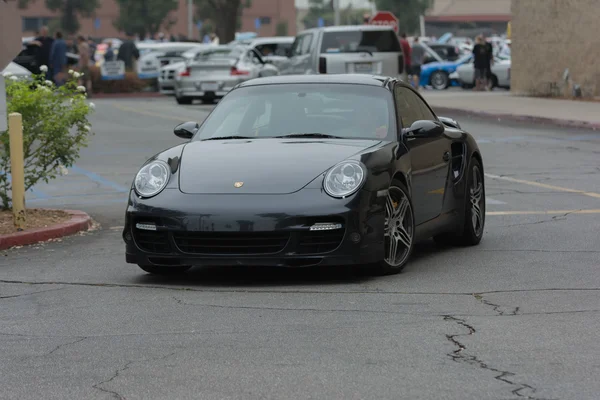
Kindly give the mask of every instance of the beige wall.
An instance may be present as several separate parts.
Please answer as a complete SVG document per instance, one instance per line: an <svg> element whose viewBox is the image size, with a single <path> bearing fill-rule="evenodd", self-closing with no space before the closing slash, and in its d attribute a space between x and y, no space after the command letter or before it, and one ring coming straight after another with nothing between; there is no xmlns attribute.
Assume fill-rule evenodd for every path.
<svg viewBox="0 0 600 400"><path fill-rule="evenodd" d="M7 3L3 1L0 1L0 71L4 69L14 58L20 51L22 46L21 39L21 31L20 20L17 16L17 8L16 1L10 1Z"/></svg>
<svg viewBox="0 0 600 400"><path fill-rule="evenodd" d="M563 94L563 73L568 67L573 84L581 85L584 97L600 95L600 0L512 0L512 47L511 90L517 94L538 95L553 95L552 85L558 88L558 96Z"/></svg>

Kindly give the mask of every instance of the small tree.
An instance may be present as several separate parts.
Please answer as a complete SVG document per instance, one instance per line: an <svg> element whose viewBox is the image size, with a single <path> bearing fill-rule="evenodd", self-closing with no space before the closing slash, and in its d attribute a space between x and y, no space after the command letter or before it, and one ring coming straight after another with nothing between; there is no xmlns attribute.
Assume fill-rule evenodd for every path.
<svg viewBox="0 0 600 400"><path fill-rule="evenodd" d="M112 23L116 28L122 31L127 31L139 34L141 38L145 37L148 32L151 35L158 33L163 25L169 25L171 21L167 19L172 11L176 10L179 4L178 0L117 0L120 10L119 17Z"/></svg>
<svg viewBox="0 0 600 400"><path fill-rule="evenodd" d="M9 113L21 113L23 121L23 139L25 182L25 189L28 190L40 181L47 182L66 172L66 168L72 166L79 157L80 148L87 146L88 138L92 134L90 124L87 118L94 108L94 104L85 102L87 97L85 87L77 85L78 72L69 71L69 80L62 87L57 87L50 81L46 81L43 75L47 70L47 66L41 66L42 74L33 76L33 80L20 78L6 74L1 79L6 79L7 107ZM4 209L10 208L11 192L11 184L9 177L11 170L10 158L9 135L7 131L0 131L0 198Z"/></svg>
<svg viewBox="0 0 600 400"><path fill-rule="evenodd" d="M276 35L279 36L287 36L288 34L288 25L287 21L282 21L278 23L276 27Z"/></svg>
<svg viewBox="0 0 600 400"><path fill-rule="evenodd" d="M45 4L48 9L52 11L60 11L61 15L60 20L60 25L64 31L70 34L74 34L78 32L80 28L80 24L78 18L79 15L86 17L92 16L94 12L100 5L100 0L45 0ZM18 3L19 7L26 8L31 2L35 2L37 0L19 0Z"/></svg>

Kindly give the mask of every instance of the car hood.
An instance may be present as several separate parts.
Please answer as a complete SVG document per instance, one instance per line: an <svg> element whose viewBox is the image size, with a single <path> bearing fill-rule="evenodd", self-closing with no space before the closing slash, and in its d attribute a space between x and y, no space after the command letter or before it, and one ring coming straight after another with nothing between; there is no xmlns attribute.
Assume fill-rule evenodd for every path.
<svg viewBox="0 0 600 400"><path fill-rule="evenodd" d="M186 145L183 151L180 164L179 183L181 192L191 194L285 194L297 192L335 164L366 149L381 144L380 140L322 139L286 139L264 138L265 139L198 141L192 142ZM237 188L233 185L237 182L243 182L243 186Z"/></svg>

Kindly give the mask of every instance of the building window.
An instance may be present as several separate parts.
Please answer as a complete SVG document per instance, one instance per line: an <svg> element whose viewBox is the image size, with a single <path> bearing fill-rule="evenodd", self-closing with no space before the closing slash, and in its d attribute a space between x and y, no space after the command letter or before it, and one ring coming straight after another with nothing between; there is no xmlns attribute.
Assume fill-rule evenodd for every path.
<svg viewBox="0 0 600 400"><path fill-rule="evenodd" d="M271 24L271 17L260 17L261 26L262 25L267 25Z"/></svg>
<svg viewBox="0 0 600 400"><path fill-rule="evenodd" d="M22 17L22 32L36 32L40 30L44 26L49 25L54 18L44 17Z"/></svg>

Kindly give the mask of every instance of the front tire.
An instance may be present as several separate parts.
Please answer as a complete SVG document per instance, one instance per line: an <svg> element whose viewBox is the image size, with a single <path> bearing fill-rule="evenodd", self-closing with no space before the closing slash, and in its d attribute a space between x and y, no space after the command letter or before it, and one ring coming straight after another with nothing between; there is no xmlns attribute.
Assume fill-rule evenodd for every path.
<svg viewBox="0 0 600 400"><path fill-rule="evenodd" d="M400 273L404 268L412 252L414 245L415 228L413 207L408 190L402 182L394 180L388 190L388 196L386 200L386 219L384 227L384 233L385 251L384 260L379 263L375 266L375 273L379 275L387 275Z"/></svg>
<svg viewBox="0 0 600 400"><path fill-rule="evenodd" d="M431 85L434 89L439 90L444 90L448 88L449 86L449 75L444 71L436 71L431 75L430 82Z"/></svg>
<svg viewBox="0 0 600 400"><path fill-rule="evenodd" d="M443 245L470 246L478 245L482 239L485 223L486 202L485 201L485 189L483 175L483 170L481 164L477 159L473 157L470 162L469 169L464 208L465 206L462 234L448 233L433 237L436 242Z"/></svg>
<svg viewBox="0 0 600 400"><path fill-rule="evenodd" d="M193 101L193 98L189 97L176 97L176 100L178 104L183 105L191 105Z"/></svg>
<svg viewBox="0 0 600 400"><path fill-rule="evenodd" d="M179 275L184 273L192 267L190 266L165 266L147 265L137 264L141 269L146 272L154 275L169 276Z"/></svg>

